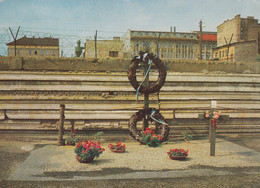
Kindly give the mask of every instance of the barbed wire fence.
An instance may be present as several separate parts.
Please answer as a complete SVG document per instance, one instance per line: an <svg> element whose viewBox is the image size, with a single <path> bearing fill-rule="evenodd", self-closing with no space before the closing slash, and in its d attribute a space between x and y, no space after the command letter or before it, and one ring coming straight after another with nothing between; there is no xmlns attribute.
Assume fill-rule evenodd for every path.
<svg viewBox="0 0 260 188"><path fill-rule="evenodd" d="M20 27L20 29L17 36L17 40L25 36L28 38L46 38L44 37L58 38L59 40L59 45L60 53L62 57L74 57L76 56L75 52L75 48L77 45L77 41L80 40L81 42L81 46L84 47L84 43L88 40L95 40L95 36L97 31L97 36L96 40L109 41L113 40L114 37L119 37L121 38L123 36L124 32L112 31L107 31L85 30L67 30L51 28L34 28ZM8 49L6 44L10 42L14 41L10 32L10 28L15 34L18 28L19 27L11 27L13 28L5 27L0 27L0 56L7 56L8 54ZM81 54L82 58L83 54Z"/></svg>

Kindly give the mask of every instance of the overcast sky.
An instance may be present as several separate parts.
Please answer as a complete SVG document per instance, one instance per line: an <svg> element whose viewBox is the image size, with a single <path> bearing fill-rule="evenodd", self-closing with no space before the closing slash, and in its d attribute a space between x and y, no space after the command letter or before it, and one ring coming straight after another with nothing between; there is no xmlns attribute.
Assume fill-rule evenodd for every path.
<svg viewBox="0 0 260 188"><path fill-rule="evenodd" d="M0 27L13 27L42 28L72 30L93 30L120 32L125 32L127 29L140 30L169 31L171 26L176 26L178 32L189 32L195 30L199 30L199 22L201 18L205 26L204 30L211 31L216 31L216 27L226 20L234 18L235 15L239 14L243 17L252 16L259 20L260 16L260 0L0 0Z"/></svg>
<svg viewBox="0 0 260 188"><path fill-rule="evenodd" d="M0 55L7 56L7 48L6 43L14 41L9 31L9 26L15 34L19 26L21 27L18 34L17 40L25 35L28 37L50 37L59 38L59 45L65 57L75 57L74 48L78 39L83 43L88 39L94 39L95 31L98 30L98 40L110 39L114 36L120 37L129 29L134 30L157 31L170 31L170 28L175 26L177 32L190 32L195 30L199 31L199 21L202 19L205 31L217 31L216 27L228 19L233 19L238 13L242 17L253 16L257 19L260 19L260 0L0 0Z"/></svg>

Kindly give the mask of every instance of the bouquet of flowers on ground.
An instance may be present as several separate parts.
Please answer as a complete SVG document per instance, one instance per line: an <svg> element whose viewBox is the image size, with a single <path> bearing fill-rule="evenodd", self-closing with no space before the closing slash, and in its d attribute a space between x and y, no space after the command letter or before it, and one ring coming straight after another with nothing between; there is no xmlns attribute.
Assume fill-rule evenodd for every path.
<svg viewBox="0 0 260 188"><path fill-rule="evenodd" d="M142 137L142 139L145 144L151 147L157 147L161 145L162 137L161 137L158 135L154 134L154 130L153 132L150 128L146 128L144 132L142 134L143 139Z"/></svg>
<svg viewBox="0 0 260 188"><path fill-rule="evenodd" d="M76 149L75 147L74 151L78 157L80 157L83 161L88 159L90 158L94 159L96 156L96 158L100 156L105 149L101 147L99 143L94 143L93 141L89 140L87 141L83 141L77 144L76 145Z"/></svg>
<svg viewBox="0 0 260 188"><path fill-rule="evenodd" d="M118 151L123 152L124 152L126 147L126 145L121 143L122 142L120 142L116 143L114 146L114 144L110 144L108 147L111 151L116 152L120 152Z"/></svg>
<svg viewBox="0 0 260 188"><path fill-rule="evenodd" d="M186 150L186 151L183 149L182 148L178 149L179 148L173 148L175 149L170 149L169 153L168 151L167 153L170 158L182 159L187 157L188 155L189 150Z"/></svg>

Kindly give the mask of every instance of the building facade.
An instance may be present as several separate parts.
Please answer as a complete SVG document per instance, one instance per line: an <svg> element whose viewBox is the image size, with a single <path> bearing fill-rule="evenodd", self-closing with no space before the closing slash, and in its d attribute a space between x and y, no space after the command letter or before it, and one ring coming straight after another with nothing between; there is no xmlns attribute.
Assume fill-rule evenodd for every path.
<svg viewBox="0 0 260 188"><path fill-rule="evenodd" d="M250 16L242 19L240 15L236 15L233 19L227 20L217 27L217 47L214 51L214 58L216 59L228 61L254 61L256 57L260 52L260 25L257 20Z"/></svg>
<svg viewBox="0 0 260 188"><path fill-rule="evenodd" d="M86 40L85 47L85 58L132 58L137 55L139 55L139 51L148 51L156 55L160 58L165 60L180 59L184 59L197 60L199 57L200 42L199 38L200 36L199 32L184 33L178 32L167 32L145 31L137 31L129 30L121 37L114 37L113 40ZM202 32L202 60L210 60L213 56L213 51L212 49L216 47L217 41L217 33L213 32Z"/></svg>
<svg viewBox="0 0 260 188"><path fill-rule="evenodd" d="M34 56L42 57L40 56L47 57L59 57L59 39L55 38L48 37L44 38L38 38L32 37L34 38L28 38L25 36L17 40L6 44L8 47L8 56L13 56L28 57ZM16 53L15 51L16 48Z"/></svg>
<svg viewBox="0 0 260 188"><path fill-rule="evenodd" d="M124 46L123 51L125 57L131 58L139 54L139 51L148 51L153 53L162 59L186 59L195 60L199 59L200 40L199 39L200 35L199 32L184 33L180 32L167 32L145 31L140 31L128 30L122 38L124 42ZM213 32L202 32L202 60L210 60L213 56L213 51L212 49L216 47L217 41L217 34Z"/></svg>
<svg viewBox="0 0 260 188"><path fill-rule="evenodd" d="M114 37L113 40L86 40L85 47L85 57L88 58L123 58L123 50L122 52L123 46L123 41L119 39L121 38L119 37Z"/></svg>

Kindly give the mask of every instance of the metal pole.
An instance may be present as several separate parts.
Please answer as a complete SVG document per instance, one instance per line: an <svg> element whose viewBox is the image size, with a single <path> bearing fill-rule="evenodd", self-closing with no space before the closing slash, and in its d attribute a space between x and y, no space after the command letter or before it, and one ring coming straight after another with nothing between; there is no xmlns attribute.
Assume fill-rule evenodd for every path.
<svg viewBox="0 0 260 188"><path fill-rule="evenodd" d="M65 115L64 117L65 106L64 104L60 104L60 116L59 127L59 131L58 144L56 145L60 146L65 145L65 140L63 139L64 129L64 121Z"/></svg>
<svg viewBox="0 0 260 188"><path fill-rule="evenodd" d="M199 60L202 60L202 21L201 19L199 23L200 31L200 47L199 56Z"/></svg>
<svg viewBox="0 0 260 188"><path fill-rule="evenodd" d="M96 29L95 38L95 59L97 59L97 31Z"/></svg>
<svg viewBox="0 0 260 188"><path fill-rule="evenodd" d="M145 110L149 109L149 94L146 94L145 92L144 97L144 108ZM149 123L148 125L148 118L149 117L145 116L143 124L143 131L147 126L148 128ZM148 72L146 79L143 84L144 87L149 87L149 74ZM145 75L147 71L149 66L148 67L148 62L144 62L144 73Z"/></svg>
<svg viewBox="0 0 260 188"><path fill-rule="evenodd" d="M9 28L11 34L14 40L15 48L14 52L15 50L15 57L16 55L16 41L20 28L20 27L19 25L17 32L16 31L16 36L14 36L10 27Z"/></svg>

